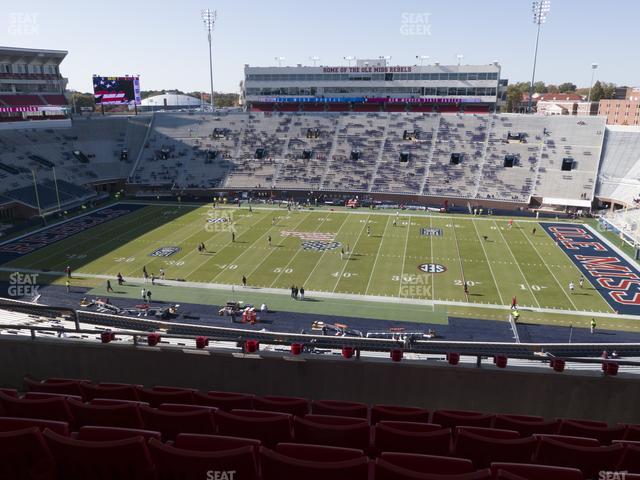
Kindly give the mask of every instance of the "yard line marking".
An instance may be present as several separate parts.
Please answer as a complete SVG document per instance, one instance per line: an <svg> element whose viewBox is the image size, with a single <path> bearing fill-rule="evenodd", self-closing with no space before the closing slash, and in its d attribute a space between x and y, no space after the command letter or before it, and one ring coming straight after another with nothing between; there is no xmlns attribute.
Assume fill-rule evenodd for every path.
<svg viewBox="0 0 640 480"><path fill-rule="evenodd" d="M349 260L348 258L344 263L345 263L341 270L336 282L336 283L331 293L335 293L335 291L341 279L348 264ZM369 221L369 217L367 217L353 247L354 251L363 233L367 226ZM351 254L351 252L349 252L349 258Z"/></svg>
<svg viewBox="0 0 640 480"><path fill-rule="evenodd" d="M487 265L489 269L495 285L501 303L504 303L504 300L500 291L500 288L492 268L486 250L483 239L481 238L474 220L472 218L471 222L474 226L474 230L481 245L486 261Z"/></svg>
<svg viewBox="0 0 640 480"><path fill-rule="evenodd" d="M402 258L402 266L400 278L400 282L398 294L399 298L401 296L403 280L405 263L407 248L408 244L409 232L411 228L411 218L409 218L408 221L407 225L407 229L405 241L404 252Z"/></svg>
<svg viewBox="0 0 640 480"><path fill-rule="evenodd" d="M433 249L434 237L430 237L429 239L430 243L430 263L435 263L434 260ZM432 295L432 300L435 300L435 273L432 273L431 275L432 285L431 283ZM429 229L433 228L432 225L432 216L430 213L429 218Z"/></svg>
<svg viewBox="0 0 640 480"><path fill-rule="evenodd" d="M544 260L533 243L525 233L524 233L522 228L518 228L521 234L527 239L542 262L551 275L552 275L556 282L575 310L579 310L569 295L559 281L557 277L549 267Z"/></svg>
<svg viewBox="0 0 640 480"><path fill-rule="evenodd" d="M382 244L384 241L386 231L389 223L390 217L387 217L387 219L384 230L383 231L381 240L377 251L375 257L373 266L370 274L368 283L366 288L364 294L367 295L371 282L373 278L375 269L379 256L380 251L382 246Z"/></svg>
<svg viewBox="0 0 640 480"><path fill-rule="evenodd" d="M466 283L466 279L465 279L463 266L462 259L460 253L458 241L457 237L455 221L452 221L451 225L453 230L456 248L457 250L457 256L460 264L461 274L463 285ZM468 300L469 302L468 295L465 291L465 297L468 303Z"/></svg>
<svg viewBox="0 0 640 480"><path fill-rule="evenodd" d="M304 248L300 247L299 248L295 254L294 254L286 265L283 269L279 274L277 274L276 278L271 282L270 287L273 286L282 275L286 269L290 266L293 261L297 256L303 249ZM318 232L317 231L327 219L328 219L332 212L330 210L324 218L322 222L318 222L318 225L315 227L314 232ZM305 285L301 285L302 288Z"/></svg>
<svg viewBox="0 0 640 480"><path fill-rule="evenodd" d="M507 247L511 255L514 260L515 264L520 272L526 285L533 297L538 307L540 307L539 302L535 294L526 278L522 269L514 254L510 247L510 246L501 230L495 221L494 222L495 227L496 225L496 229L499 233Z"/></svg>
<svg viewBox="0 0 640 480"><path fill-rule="evenodd" d="M313 274L317 268L321 263L323 258L327 254L328 250L324 250L321 255L320 257L307 277L303 285L308 284ZM336 233L336 239L338 239L339 234L343 227L347 222L349 216L347 213L344 220ZM339 212L333 212L336 213L341 213Z"/></svg>

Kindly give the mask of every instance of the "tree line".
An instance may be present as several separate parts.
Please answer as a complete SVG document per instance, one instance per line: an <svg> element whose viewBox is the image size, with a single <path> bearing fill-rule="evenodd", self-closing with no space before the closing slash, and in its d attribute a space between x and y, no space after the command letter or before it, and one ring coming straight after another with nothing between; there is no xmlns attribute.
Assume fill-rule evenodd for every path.
<svg viewBox="0 0 640 480"><path fill-rule="evenodd" d="M511 112L518 111L518 107L523 101L524 96L529 94L530 82L519 82L508 85L506 95L506 104L504 108L507 112ZM540 94L553 93L576 93L586 97L589 92L589 88L578 88L573 82L565 82L558 85L552 84L545 84L545 82L539 81L534 83L534 93ZM598 102L602 99L609 99L614 98L616 87L615 83L602 82L598 80L592 86L590 99L594 102Z"/></svg>

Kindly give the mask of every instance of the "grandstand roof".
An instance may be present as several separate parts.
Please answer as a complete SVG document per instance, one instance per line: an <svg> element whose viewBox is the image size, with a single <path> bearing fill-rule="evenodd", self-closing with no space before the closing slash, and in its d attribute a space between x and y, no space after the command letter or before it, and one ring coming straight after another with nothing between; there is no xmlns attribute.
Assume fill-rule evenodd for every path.
<svg viewBox="0 0 640 480"><path fill-rule="evenodd" d="M27 58L48 57L49 59L54 58L59 58L60 61L65 58L68 53L67 51L61 50L36 49L28 48L8 47L0 46L0 58L13 58L18 57Z"/></svg>

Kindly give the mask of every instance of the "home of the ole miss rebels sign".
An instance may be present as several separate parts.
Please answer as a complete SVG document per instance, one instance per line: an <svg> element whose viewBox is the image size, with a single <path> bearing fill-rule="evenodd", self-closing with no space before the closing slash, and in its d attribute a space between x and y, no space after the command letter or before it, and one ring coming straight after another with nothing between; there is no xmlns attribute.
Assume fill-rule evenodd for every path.
<svg viewBox="0 0 640 480"><path fill-rule="evenodd" d="M544 229L580 270L588 281L595 287L602 296L618 313L634 315L640 315L640 270L615 251L605 242L584 226L573 224L549 223L541 223Z"/></svg>

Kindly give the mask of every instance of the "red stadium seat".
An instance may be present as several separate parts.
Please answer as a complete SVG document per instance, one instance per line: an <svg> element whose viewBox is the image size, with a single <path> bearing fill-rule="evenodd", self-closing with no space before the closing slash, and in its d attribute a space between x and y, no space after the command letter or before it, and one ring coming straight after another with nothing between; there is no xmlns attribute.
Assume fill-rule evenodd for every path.
<svg viewBox="0 0 640 480"><path fill-rule="evenodd" d="M379 422L385 420L428 423L430 415L429 411L425 409L417 407L409 407L385 405L374 405L371 409L371 424L375 425Z"/></svg>
<svg viewBox="0 0 640 480"><path fill-rule="evenodd" d="M254 405L254 409L266 411L280 412L298 416L303 416L309 412L309 403L307 399L295 397L271 396L263 396L259 397L255 397L253 401Z"/></svg>
<svg viewBox="0 0 640 480"><path fill-rule="evenodd" d="M494 462L490 467L495 476L499 470L509 472L529 480L583 480L584 478L581 471L574 468L540 465L514 463L500 462Z"/></svg>
<svg viewBox="0 0 640 480"><path fill-rule="evenodd" d="M85 480L89 479L112 480L152 480L154 476L154 467L146 447L145 440L141 437L112 441L85 441L61 436L47 430L43 434L55 460L58 477L65 480Z"/></svg>
<svg viewBox="0 0 640 480"><path fill-rule="evenodd" d="M308 444L315 444L360 449L364 451L368 451L370 442L370 427L368 421L364 419L334 416L316 415L308 415L303 418L299 417L294 417L294 436L297 442Z"/></svg>
<svg viewBox="0 0 640 480"><path fill-rule="evenodd" d="M175 447L189 450L216 451L231 450L247 446L252 446L256 451L261 445L260 440L254 439L228 436L182 433L176 436L174 444Z"/></svg>
<svg viewBox="0 0 640 480"><path fill-rule="evenodd" d="M95 441L107 441L120 440L138 437L142 437L146 440L153 438L160 440L161 436L160 432L140 429L96 426L84 426L79 429L77 436L78 440Z"/></svg>
<svg viewBox="0 0 640 480"><path fill-rule="evenodd" d="M567 419L560 422L559 435L580 436L598 439L602 445L607 445L611 444L612 440L623 439L627 429L625 426L619 426L609 427L605 422L597 422L578 420L573 420Z"/></svg>
<svg viewBox="0 0 640 480"><path fill-rule="evenodd" d="M405 422L389 422L383 421L374 426L374 447L376 452L399 452L423 454L438 455L449 455L451 447L452 432L450 428L443 429L436 425Z"/></svg>
<svg viewBox="0 0 640 480"><path fill-rule="evenodd" d="M521 438L520 434L517 431L493 428L475 427L464 426L456 427L456 435L462 431L485 437L491 438L502 439L512 439Z"/></svg>
<svg viewBox="0 0 640 480"><path fill-rule="evenodd" d="M78 396L82 395L79 382L71 380L69 381L50 381L40 382L25 376L24 381L26 390L32 392L40 392L64 394Z"/></svg>
<svg viewBox="0 0 640 480"><path fill-rule="evenodd" d="M378 457L396 466L418 472L432 474L461 474L473 472L475 469L472 463L469 459L450 457L393 452L384 452Z"/></svg>
<svg viewBox="0 0 640 480"><path fill-rule="evenodd" d="M143 425L138 406L134 404L104 405L85 404L74 400L69 400L68 404L75 420L75 424L79 427L90 425L91 426L102 426L141 429Z"/></svg>
<svg viewBox="0 0 640 480"><path fill-rule="evenodd" d="M445 410L436 410L433 414L432 423L439 424L445 427L469 426L486 427L491 427L494 416L491 414L469 411Z"/></svg>
<svg viewBox="0 0 640 480"><path fill-rule="evenodd" d="M132 385L124 385L120 386L116 385L100 385L96 386L84 384L79 384L81 389L83 398L86 402L97 398L108 399L112 399L131 400L138 401L137 388Z"/></svg>
<svg viewBox="0 0 640 480"><path fill-rule="evenodd" d="M97 398L88 402L89 404L94 405L134 405L139 407L145 405L143 406L148 406L148 403L139 401L131 400L114 399L106 398L108 399L102 398Z"/></svg>
<svg viewBox="0 0 640 480"><path fill-rule="evenodd" d="M31 391L25 393L22 398L27 399L48 399L57 397L67 399L74 399L79 401L83 401L81 396L60 393L40 392L35 392Z"/></svg>
<svg viewBox="0 0 640 480"><path fill-rule="evenodd" d="M530 462L535 451L538 442L534 437L518 438L493 438L480 435L461 429L456 436L454 448L454 454L459 457L470 459L476 468L484 468L489 467L491 463L500 461L504 462L525 463Z"/></svg>
<svg viewBox="0 0 640 480"><path fill-rule="evenodd" d="M616 470L622 471L626 471L640 474L640 444L627 444L623 446L626 447L625 448L618 464Z"/></svg>
<svg viewBox="0 0 640 480"><path fill-rule="evenodd" d="M61 421L72 424L72 417L67 402L64 398L59 397L47 399L23 399L11 397L0 393L0 404L7 416L26 418L34 418Z"/></svg>
<svg viewBox="0 0 640 480"><path fill-rule="evenodd" d="M241 447L233 450L215 451L204 451L188 450L167 445L153 438L149 443L149 448L157 470L157 480L205 480L211 477L209 472L235 472L232 477L239 480L254 480L258 478L254 459L254 448L250 446Z"/></svg>
<svg viewBox="0 0 640 480"><path fill-rule="evenodd" d="M623 439L625 440L636 441L640 441L640 425L627 425L626 427L626 431Z"/></svg>
<svg viewBox="0 0 640 480"><path fill-rule="evenodd" d="M215 429L213 420L213 416L208 410L202 410L189 412L165 411L143 406L140 409L144 427L149 430L157 431L161 432L163 441L174 440L179 433L190 433L211 434L215 433Z"/></svg>
<svg viewBox="0 0 640 480"><path fill-rule="evenodd" d="M489 469L467 473L457 474L440 474L436 473L432 474L417 472L416 471L400 467L378 457L375 462L375 472L374 476L375 480L492 480L492 475Z"/></svg>
<svg viewBox="0 0 640 480"><path fill-rule="evenodd" d="M153 407L157 407L161 404L165 403L182 404L193 404L193 392L185 390L183 391L167 391L146 389L142 388L137 390L138 400L146 402Z"/></svg>
<svg viewBox="0 0 640 480"><path fill-rule="evenodd" d="M320 445L312 445L292 443L281 443L276 446L275 451L283 455L301 460L320 461L330 459L333 461L341 461L359 458L364 456L363 450L349 448Z"/></svg>
<svg viewBox="0 0 640 480"><path fill-rule="evenodd" d="M168 411L185 412L202 411L206 411L210 413L214 413L217 409L217 408L209 406L188 404L181 404L165 403L156 407L160 410Z"/></svg>
<svg viewBox="0 0 640 480"><path fill-rule="evenodd" d="M193 388L182 387L166 386L154 386L151 390L162 392L189 392L193 394L197 393L198 391L197 389Z"/></svg>
<svg viewBox="0 0 640 480"><path fill-rule="evenodd" d="M5 432L0 432L0 478L10 480L16 479L23 480L56 480L54 459L48 448L38 427L32 427L24 429Z"/></svg>
<svg viewBox="0 0 640 480"><path fill-rule="evenodd" d="M15 397L19 397L17 389L9 388L0 388L0 393L2 393L8 396Z"/></svg>
<svg viewBox="0 0 640 480"><path fill-rule="evenodd" d="M216 423L218 427L218 433L224 435L257 439L261 441L263 445L270 447L275 447L278 443L285 442L290 442L292 439L291 424L291 416L287 414L276 412L268 412L245 410L234 410L231 412L225 412L219 409L215 414Z"/></svg>
<svg viewBox="0 0 640 480"><path fill-rule="evenodd" d="M28 418L8 417L0 417L0 432L5 432L25 429L27 428L36 427L42 431L47 428L61 435L69 436L70 432L69 424L65 422L50 420Z"/></svg>
<svg viewBox="0 0 640 480"><path fill-rule="evenodd" d="M523 437L535 434L555 434L558 432L559 424L558 420L545 421L542 417L519 415L503 415L497 414L494 420L493 427L496 428L512 430L518 431Z"/></svg>
<svg viewBox="0 0 640 480"><path fill-rule="evenodd" d="M571 445L549 438L542 438L539 442L538 448L534 456L534 463L568 467L580 469L586 478L597 477L599 471L604 470L610 471L614 470L619 461L625 447L620 444L616 444L609 446L588 447L584 446Z"/></svg>
<svg viewBox="0 0 640 480"><path fill-rule="evenodd" d="M559 435L544 435L536 434L533 436L540 440L544 438L550 439L564 443L569 445L582 446L590 446L595 447L600 446L600 442L597 439L584 437L579 437Z"/></svg>
<svg viewBox="0 0 640 480"><path fill-rule="evenodd" d="M260 447L260 461L262 469L262 480L302 479L307 480L368 480L369 474L369 460L365 457L341 461L319 461L301 460L287 456L265 448Z"/></svg>
<svg viewBox="0 0 640 480"><path fill-rule="evenodd" d="M311 401L311 410L313 414L342 416L347 417L354 417L368 419L368 414L369 410L366 404L358 402L350 402L327 400Z"/></svg>
<svg viewBox="0 0 640 480"><path fill-rule="evenodd" d="M206 394L196 393L194 395L194 404L210 406L229 412L235 409L253 409L253 403L254 395L241 393L211 391Z"/></svg>

